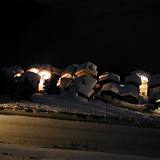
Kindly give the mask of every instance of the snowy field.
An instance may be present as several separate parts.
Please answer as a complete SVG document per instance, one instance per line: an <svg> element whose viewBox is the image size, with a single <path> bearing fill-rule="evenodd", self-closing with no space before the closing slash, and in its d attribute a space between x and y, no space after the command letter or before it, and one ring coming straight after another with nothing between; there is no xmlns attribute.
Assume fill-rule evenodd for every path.
<svg viewBox="0 0 160 160"><path fill-rule="evenodd" d="M15 114L36 116L47 117L58 118L76 120L91 120L105 122L113 122L121 124L122 123L130 124L145 127L149 127L160 128L160 114L159 110L146 112L141 112L127 109L122 107L124 105L131 105L126 103L125 104L121 103L121 105L122 106L118 106L120 103L106 103L100 100L96 99L94 101L90 102L83 98L77 97L73 97L63 94L65 95L45 95L37 94L32 97L32 102L26 101L17 102L3 103L0 104L0 109L1 107L0 113L3 114L7 112L7 114Z"/></svg>

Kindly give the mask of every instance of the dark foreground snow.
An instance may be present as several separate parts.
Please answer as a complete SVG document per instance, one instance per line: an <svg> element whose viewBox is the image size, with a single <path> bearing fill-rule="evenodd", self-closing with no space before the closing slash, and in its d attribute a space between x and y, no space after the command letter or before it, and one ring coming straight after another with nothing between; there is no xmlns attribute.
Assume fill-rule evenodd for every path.
<svg viewBox="0 0 160 160"><path fill-rule="evenodd" d="M32 98L32 102L27 101L12 103L2 103L0 104L0 108L5 110L5 109L14 111L19 110L32 111L30 112L36 113L40 112L55 113L63 113L73 115L83 115L87 116L85 118L91 117L94 118L98 119L102 119L106 122L109 122L122 123L120 122L132 124L145 127L153 127L160 128L160 118L159 113L154 111L148 112L140 112L127 109L118 106L117 107L115 103L106 103L102 101L97 99L91 102L90 102L83 98L68 96L64 94L58 95L47 95L35 94Z"/></svg>

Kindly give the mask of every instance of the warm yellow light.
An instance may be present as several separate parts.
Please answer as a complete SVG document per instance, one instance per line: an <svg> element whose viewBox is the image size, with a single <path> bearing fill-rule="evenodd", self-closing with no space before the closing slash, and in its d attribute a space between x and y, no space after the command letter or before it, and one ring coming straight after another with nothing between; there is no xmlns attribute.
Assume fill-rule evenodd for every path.
<svg viewBox="0 0 160 160"><path fill-rule="evenodd" d="M147 77L143 75L139 75L140 79L141 77L141 82L145 83L146 81L148 84L148 77Z"/></svg>
<svg viewBox="0 0 160 160"><path fill-rule="evenodd" d="M27 71L35 73L39 74L37 73L39 73L39 69L35 68L31 68L27 70Z"/></svg>
<svg viewBox="0 0 160 160"><path fill-rule="evenodd" d="M148 98L148 77L142 74L138 73L137 74L141 79L141 85L139 87L139 91L140 89L139 94L139 95L146 99Z"/></svg>
<svg viewBox="0 0 160 160"><path fill-rule="evenodd" d="M38 90L41 91L45 90L44 89L44 84L45 80L47 80L51 78L51 71L45 70L40 70L37 68L30 68L28 71L38 74L40 77L40 81L38 86Z"/></svg>
<svg viewBox="0 0 160 160"><path fill-rule="evenodd" d="M160 101L160 99L156 100L156 103L159 103Z"/></svg>
<svg viewBox="0 0 160 160"><path fill-rule="evenodd" d="M64 74L58 79L57 86L60 87L61 85L61 79L66 78L70 78L68 79L73 78L71 74L70 73L66 73Z"/></svg>
<svg viewBox="0 0 160 160"><path fill-rule="evenodd" d="M13 76L15 77L20 77L21 75L22 74L18 73Z"/></svg>
<svg viewBox="0 0 160 160"><path fill-rule="evenodd" d="M51 72L50 72L46 70L43 70L38 73L40 76L41 77L40 80L38 88L39 91L43 91L44 89L44 84L45 80L47 80L51 78Z"/></svg>
<svg viewBox="0 0 160 160"><path fill-rule="evenodd" d="M65 73L64 76L63 74L61 78L72 78L72 75L68 73Z"/></svg>
<svg viewBox="0 0 160 160"><path fill-rule="evenodd" d="M57 84L56 84L59 88L61 84L61 78L59 78Z"/></svg>

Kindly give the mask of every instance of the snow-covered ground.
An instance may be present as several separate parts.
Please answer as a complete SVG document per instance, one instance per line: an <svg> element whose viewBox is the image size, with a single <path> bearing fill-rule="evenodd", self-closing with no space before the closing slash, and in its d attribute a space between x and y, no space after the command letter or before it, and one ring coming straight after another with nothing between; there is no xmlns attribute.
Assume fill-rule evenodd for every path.
<svg viewBox="0 0 160 160"><path fill-rule="evenodd" d="M58 111L60 111L68 113L77 113L89 115L104 116L104 117L118 120L123 121L131 121L136 124L141 125L145 125L147 126L148 124L152 126L160 127L160 119L159 110L154 111L154 115L153 112L147 113L136 111L131 110L118 106L118 103L113 103L107 103L101 100L96 99L90 102L84 98L80 97L74 97L63 94L60 95L35 95L32 97L32 101L36 103L38 103L52 106L52 107ZM123 102L121 102L121 106L123 106ZM126 103L125 101L125 106L127 106L127 101ZM129 102L128 106L130 106Z"/></svg>
<svg viewBox="0 0 160 160"><path fill-rule="evenodd" d="M63 113L75 115L82 114L80 115L91 116L95 116L100 118L104 118L106 120L113 120L117 122L125 122L145 127L153 127L160 128L160 114L159 110L152 111L148 113L149 112L141 112L133 110L126 109L127 104L129 107L131 106L128 102L128 105L126 101L124 105L123 102L117 103L107 103L101 100L97 99L90 101L82 97L77 96L77 97L72 96L68 94L53 95L49 95L35 94L32 98L32 102L26 101L6 103L1 103L0 106L1 109L20 110L33 110L33 112L61 113ZM121 107L117 105L120 103ZM121 106L125 106L124 108Z"/></svg>
<svg viewBox="0 0 160 160"><path fill-rule="evenodd" d="M5 144L1 145L0 146L0 160L27 160L31 159L40 160L158 160L158 158L151 158L138 156L132 155L125 155L106 153L97 152L85 151L68 150L60 149L50 149L44 148L28 147L20 145L14 145Z"/></svg>
<svg viewBox="0 0 160 160"><path fill-rule="evenodd" d="M106 110L106 103L103 102L99 100L96 100L91 102L84 98L80 97L76 97L70 96L66 94L56 95L43 95L37 94L32 97L32 102L48 105L52 106L53 107L59 111L62 111L72 113L81 113L83 114L105 116Z"/></svg>

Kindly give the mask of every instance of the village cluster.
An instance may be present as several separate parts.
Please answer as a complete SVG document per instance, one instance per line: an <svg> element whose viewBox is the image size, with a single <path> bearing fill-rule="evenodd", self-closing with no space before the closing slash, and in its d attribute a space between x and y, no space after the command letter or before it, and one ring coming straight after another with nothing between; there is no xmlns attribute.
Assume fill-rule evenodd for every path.
<svg viewBox="0 0 160 160"><path fill-rule="evenodd" d="M43 94L59 94L63 93L68 94L71 96L77 97L79 96L91 101L97 98L107 102L107 101L112 102L116 101L125 102L129 104L139 105L143 105L152 104L147 106L155 106L152 108L157 108L160 102L160 74L156 74L152 75L143 71L139 70L133 71L129 75L125 77L123 85L120 79L120 75L111 72L105 71L102 73L98 73L97 66L89 61L85 63L79 65L75 64L68 66L64 69L59 69L47 64L48 65L40 65L36 64L23 69L19 66L5 67L1 69L1 85L0 94L1 98L16 99L30 99L31 96L36 93L39 92Z"/></svg>

